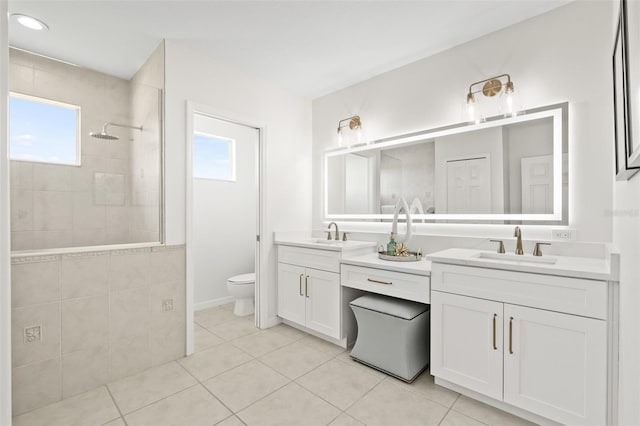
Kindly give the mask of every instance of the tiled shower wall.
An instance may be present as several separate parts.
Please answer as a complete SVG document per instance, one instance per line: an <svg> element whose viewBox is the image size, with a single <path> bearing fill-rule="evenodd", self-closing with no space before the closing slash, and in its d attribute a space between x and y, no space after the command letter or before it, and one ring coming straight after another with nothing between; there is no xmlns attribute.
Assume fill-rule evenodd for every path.
<svg viewBox="0 0 640 426"><path fill-rule="evenodd" d="M158 247L42 256L14 256L12 263L12 316L13 415L17 415L183 356L185 352L185 246Z"/></svg>
<svg viewBox="0 0 640 426"><path fill-rule="evenodd" d="M134 130L131 136L135 136L135 143L131 143L131 177L132 203L130 230L131 238L137 241L154 241L158 239L160 219L160 188L159 184L161 177L161 144L157 142L162 140L162 111L161 106L164 83L164 42L154 52L131 80L131 90L130 109L133 121L146 129L141 133Z"/></svg>
<svg viewBox="0 0 640 426"><path fill-rule="evenodd" d="M155 203L154 220L148 220L142 229L134 221L134 210L132 206L138 202L132 191L132 167L136 166L136 176L140 175L140 148L132 152L132 147L144 138L144 146L155 144L147 160L154 167L147 167L145 177L147 186L160 193L160 131L158 94L142 96L143 90L139 84L84 68L76 67L20 51L11 48L10 59L9 88L14 92L81 106L81 166L70 166L11 160L11 214L12 250L43 249L159 241L159 201ZM164 57L162 44L150 60L137 73L143 75L154 75L159 84L164 85ZM100 132L105 121L139 126L144 122L145 131L141 132L113 126L109 127L109 132L120 137L116 142L89 137L89 131ZM151 102L146 111L155 110L155 114L141 114L143 102ZM160 93L162 86L152 89Z"/></svg>

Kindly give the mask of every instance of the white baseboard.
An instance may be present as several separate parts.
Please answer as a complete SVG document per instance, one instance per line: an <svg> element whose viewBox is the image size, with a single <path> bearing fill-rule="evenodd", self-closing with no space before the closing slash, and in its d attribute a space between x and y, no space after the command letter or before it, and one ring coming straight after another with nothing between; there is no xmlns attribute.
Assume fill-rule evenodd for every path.
<svg viewBox="0 0 640 426"><path fill-rule="evenodd" d="M232 296L228 296L222 298L214 299L202 302L194 303L194 311L197 311L231 303L235 300Z"/></svg>

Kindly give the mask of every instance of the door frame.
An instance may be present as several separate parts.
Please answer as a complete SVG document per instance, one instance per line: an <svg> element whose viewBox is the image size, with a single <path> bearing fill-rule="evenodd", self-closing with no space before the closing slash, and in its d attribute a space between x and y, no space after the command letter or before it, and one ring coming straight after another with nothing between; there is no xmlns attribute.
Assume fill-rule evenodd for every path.
<svg viewBox="0 0 640 426"><path fill-rule="evenodd" d="M254 316L255 324L259 328L267 323L267 310L268 296L262 283L262 278L268 277L266 269L267 261L261 258L266 253L262 248L262 243L266 221L264 203L265 199L266 175L266 124L252 118L219 110L213 107L187 100L186 105L186 194L186 290L186 356L194 353L194 269L192 248L193 238L193 200L192 155L193 115L197 113L215 119L249 127L259 130L256 160L257 197L256 210L256 230L255 271L256 275L255 290L255 312Z"/></svg>

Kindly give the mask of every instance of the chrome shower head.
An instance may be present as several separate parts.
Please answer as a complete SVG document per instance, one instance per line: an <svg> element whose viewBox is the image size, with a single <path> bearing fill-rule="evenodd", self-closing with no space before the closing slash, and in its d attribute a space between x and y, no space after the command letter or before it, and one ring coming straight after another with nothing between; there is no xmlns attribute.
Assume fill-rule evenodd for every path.
<svg viewBox="0 0 640 426"><path fill-rule="evenodd" d="M105 140L119 140L119 136L112 135L107 133L107 126L115 126L129 128L138 130L143 131L143 127L141 126L139 127L114 123L104 123L103 127L101 132L91 132L88 134L92 137Z"/></svg>

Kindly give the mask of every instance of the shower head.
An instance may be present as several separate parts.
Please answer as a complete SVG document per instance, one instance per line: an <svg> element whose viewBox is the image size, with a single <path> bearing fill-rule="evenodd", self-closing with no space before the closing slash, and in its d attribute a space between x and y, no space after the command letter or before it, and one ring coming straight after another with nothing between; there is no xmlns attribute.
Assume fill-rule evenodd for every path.
<svg viewBox="0 0 640 426"><path fill-rule="evenodd" d="M92 137L105 140L119 140L119 136L112 135L107 132L107 126L115 126L129 128L138 130L143 131L143 126L138 127L134 126L115 123L104 123L103 127L101 132L91 132L88 134Z"/></svg>

